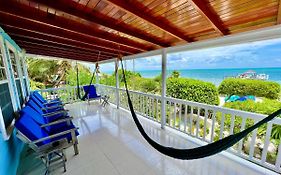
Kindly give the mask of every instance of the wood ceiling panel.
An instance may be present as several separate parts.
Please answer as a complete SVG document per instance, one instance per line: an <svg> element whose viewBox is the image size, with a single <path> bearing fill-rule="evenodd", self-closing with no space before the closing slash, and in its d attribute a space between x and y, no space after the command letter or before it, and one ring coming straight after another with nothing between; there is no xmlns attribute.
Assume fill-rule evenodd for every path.
<svg viewBox="0 0 281 175"><path fill-rule="evenodd" d="M45 17L41 22L40 18L27 14L28 18L34 19L38 22L47 23L63 30L76 33L73 37L65 33L69 37L73 39L82 40L86 37L97 34L99 37L104 36L106 41L104 43L110 42L107 39L113 38L113 44L115 49L120 37L122 42L121 47L128 50L134 51L135 47L140 47L142 51L186 43L190 38L193 41L203 40L216 37L223 35L253 30L281 23L281 6L278 0L117 0L58 0L54 3L48 0L10 0L11 4L19 3L24 4L37 11L44 12L41 17ZM67 51L71 52L71 46L65 45L66 49L62 48L58 54L65 55ZM36 51L35 47L46 44L36 41L39 43L28 50ZM76 57L80 59L85 59L82 55L82 51L78 51ZM45 50L44 53L49 54L53 53L53 50ZM55 30L50 30L49 34L55 35ZM53 43L52 48L60 47ZM12 13L17 13L15 9ZM126 45L126 41L131 44ZM79 38L80 34L84 36ZM62 36L63 32L59 35ZM4 11L6 10L0 7Z"/></svg>

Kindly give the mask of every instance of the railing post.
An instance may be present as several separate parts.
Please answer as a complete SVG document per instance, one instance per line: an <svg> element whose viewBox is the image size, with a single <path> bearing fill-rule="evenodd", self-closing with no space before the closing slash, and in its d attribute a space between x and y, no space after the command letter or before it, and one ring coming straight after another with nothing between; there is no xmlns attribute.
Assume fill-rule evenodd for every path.
<svg viewBox="0 0 281 175"><path fill-rule="evenodd" d="M118 110L119 108L119 104L120 106L119 101L120 103L119 96L119 79L118 70L118 66L119 62L117 57L115 63L115 69L116 73L115 71L116 85L116 104Z"/></svg>
<svg viewBox="0 0 281 175"><path fill-rule="evenodd" d="M166 72L167 56L166 49L162 49L162 55L161 53L162 63L162 81L161 88L162 86L161 93L161 128L164 129L166 122Z"/></svg>

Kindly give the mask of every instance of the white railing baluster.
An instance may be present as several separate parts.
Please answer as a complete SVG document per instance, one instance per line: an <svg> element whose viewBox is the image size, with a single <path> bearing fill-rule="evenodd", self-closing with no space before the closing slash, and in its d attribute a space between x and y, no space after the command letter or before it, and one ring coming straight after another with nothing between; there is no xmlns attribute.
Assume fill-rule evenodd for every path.
<svg viewBox="0 0 281 175"><path fill-rule="evenodd" d="M280 172L281 168L281 143L280 141L278 148L278 153L276 159L275 167L276 171Z"/></svg>
<svg viewBox="0 0 281 175"><path fill-rule="evenodd" d="M204 128L203 133L203 139L205 142L206 138L206 134L207 124L207 120L209 112L208 109L205 109L204 118L204 123L203 130Z"/></svg>
<svg viewBox="0 0 281 175"><path fill-rule="evenodd" d="M172 108L172 102L170 102L170 115L169 122L169 126L172 126L172 115L173 117Z"/></svg>
<svg viewBox="0 0 281 175"><path fill-rule="evenodd" d="M257 133L257 129L255 129L252 133L251 144L250 145L249 158L252 159L253 158L255 146ZM256 124L257 123L256 119L254 123Z"/></svg>
<svg viewBox="0 0 281 175"><path fill-rule="evenodd" d="M200 115L200 108L198 108L197 115L196 128L196 137L199 138L198 135L199 137L199 129Z"/></svg>
<svg viewBox="0 0 281 175"><path fill-rule="evenodd" d="M268 122L270 123L267 123L267 127L266 132L265 141L262 153L261 162L263 165L266 161L266 158L267 154L270 141L270 139L272 128L272 122Z"/></svg>
<svg viewBox="0 0 281 175"><path fill-rule="evenodd" d="M219 138L222 139L223 137L224 127L225 113L221 113L221 119L220 130L220 134Z"/></svg>
<svg viewBox="0 0 281 175"><path fill-rule="evenodd" d="M188 132L186 131L187 123L187 105L185 105L184 119L184 132Z"/></svg>
<svg viewBox="0 0 281 175"><path fill-rule="evenodd" d="M213 111L212 119L211 132L211 142L215 141L214 140L214 133L216 121L216 111Z"/></svg>
<svg viewBox="0 0 281 175"><path fill-rule="evenodd" d="M194 111L193 108L194 110L193 106L189 106L191 107L191 111L189 120L190 124L190 134L193 135L192 129L193 127L193 115Z"/></svg>
<svg viewBox="0 0 281 175"><path fill-rule="evenodd" d="M234 125L235 119L235 115L231 114L231 122L230 131L230 135L234 134L233 133Z"/></svg>
<svg viewBox="0 0 281 175"><path fill-rule="evenodd" d="M175 102L174 105L174 111L173 122L173 126L175 129L176 119L176 112L177 114L176 106L177 106Z"/></svg>
<svg viewBox="0 0 281 175"><path fill-rule="evenodd" d="M155 109L154 110L155 107L155 101L153 97L152 99L152 115L154 122L156 119L155 113L154 115Z"/></svg>
<svg viewBox="0 0 281 175"><path fill-rule="evenodd" d="M156 115L155 113L156 117L156 119L159 123L158 114L158 99L156 99Z"/></svg>
<svg viewBox="0 0 281 175"><path fill-rule="evenodd" d="M245 139L241 139L239 142L238 149L238 154L241 154L243 144L243 140ZM246 117L243 117L242 120L242 122L240 130L241 131L245 129L246 119Z"/></svg>
<svg viewBox="0 0 281 175"><path fill-rule="evenodd" d="M179 130L183 130L181 129L182 117L182 104L178 104L180 105L179 112L179 125L178 123L179 127L178 125Z"/></svg>

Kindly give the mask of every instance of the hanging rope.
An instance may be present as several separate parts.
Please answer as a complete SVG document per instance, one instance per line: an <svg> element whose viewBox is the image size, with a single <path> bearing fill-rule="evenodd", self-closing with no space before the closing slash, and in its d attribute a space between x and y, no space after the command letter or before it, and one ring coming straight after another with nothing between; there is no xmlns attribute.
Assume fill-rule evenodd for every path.
<svg viewBox="0 0 281 175"><path fill-rule="evenodd" d="M93 81L94 78L96 73L99 73L99 64L98 64L101 52L99 52L97 61L95 65L95 69L92 75L90 82L86 91L85 92L84 96L82 97L81 98L80 90L79 75L79 71L77 62L76 61L77 70L76 68L77 82L77 95L79 99L85 101L88 95L90 90L90 86L92 85Z"/></svg>
<svg viewBox="0 0 281 175"><path fill-rule="evenodd" d="M172 147L168 147L161 145L150 138L146 133L138 119L134 110L134 109L130 96L128 89L127 84L124 68L123 67L122 58L119 58L121 62L121 67L122 69L126 92L128 100L129 108L134 121L139 131L146 141L154 148L158 151L166 155L177 159L181 159L186 160L202 158L216 154L231 147L245 137L251 132L259 127L264 124L270 121L277 116L281 114L281 109L278 110L271 114L267 117L250 127L238 133L229 136L215 142L200 147L189 149L177 149Z"/></svg>

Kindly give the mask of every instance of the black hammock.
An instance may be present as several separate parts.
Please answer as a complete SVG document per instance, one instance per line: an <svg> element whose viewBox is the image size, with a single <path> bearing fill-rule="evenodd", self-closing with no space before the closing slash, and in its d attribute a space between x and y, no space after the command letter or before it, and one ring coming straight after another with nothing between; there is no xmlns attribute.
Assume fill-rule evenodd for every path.
<svg viewBox="0 0 281 175"><path fill-rule="evenodd" d="M138 119L134 110L134 109L130 96L127 85L126 78L123 66L122 59L120 59L122 68L123 75L125 86L126 92L128 99L129 108L131 112L131 114L136 125L141 134L149 144L157 150L165 155L178 159L186 160L202 158L216 154L220 152L229 148L246 136L251 132L262 125L268 122L277 116L281 114L281 109L278 110L268 116L252 126L238 133L229 136L222 139L206 145L195 148L187 149L177 149L172 147L168 147L161 145L150 138L146 133Z"/></svg>
<svg viewBox="0 0 281 175"><path fill-rule="evenodd" d="M76 74L77 90L77 96L80 100L85 101L88 95L90 90L90 86L91 86L96 73L98 68L96 67L98 66L96 66L91 78L90 82L86 91L85 92L85 93L83 97L81 97L79 81L79 72L78 65L77 63L76 70Z"/></svg>

